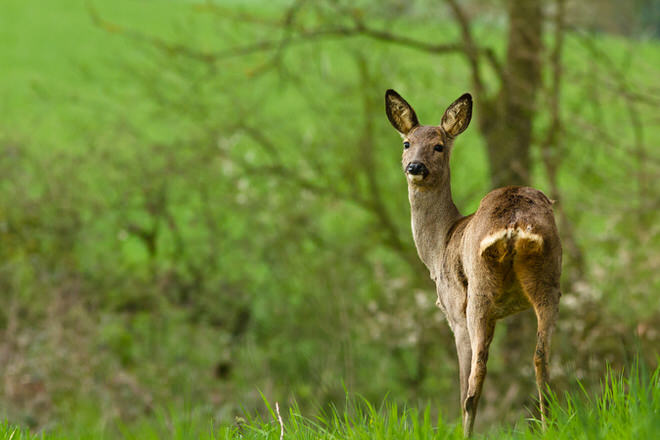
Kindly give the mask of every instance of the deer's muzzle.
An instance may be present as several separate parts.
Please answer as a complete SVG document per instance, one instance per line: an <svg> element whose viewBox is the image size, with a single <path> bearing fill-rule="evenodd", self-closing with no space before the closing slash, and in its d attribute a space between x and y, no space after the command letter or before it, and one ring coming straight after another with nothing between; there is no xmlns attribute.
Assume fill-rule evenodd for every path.
<svg viewBox="0 0 660 440"><path fill-rule="evenodd" d="M426 167L423 163L415 161L408 164L405 171L409 176L413 176L417 177L413 180L420 180L425 178L429 173L428 169Z"/></svg>

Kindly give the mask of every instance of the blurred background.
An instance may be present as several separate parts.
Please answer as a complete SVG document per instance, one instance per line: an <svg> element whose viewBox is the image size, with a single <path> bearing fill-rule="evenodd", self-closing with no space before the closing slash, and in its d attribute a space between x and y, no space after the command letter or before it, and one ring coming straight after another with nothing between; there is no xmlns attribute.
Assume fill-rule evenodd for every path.
<svg viewBox="0 0 660 440"><path fill-rule="evenodd" d="M636 359L652 368L657 365L660 328L660 6L657 1L351 0L282 1L62 0L54 2L2 0L0 14L0 417L36 428L91 424L139 423L167 410L191 410L227 424L240 414L266 411L261 395L286 407L296 401L306 415L345 402L346 392L377 403L386 398L411 405L430 404L451 420L459 415L457 365L453 337L435 303L435 289L418 257L411 236L406 184L400 168L401 142L384 113L384 91L394 87L414 106L423 124L438 123L446 106L467 90L476 98L472 125L457 141L452 160L452 187L456 204L464 214L474 211L486 191L507 184L531 184L557 200L555 211L564 246L561 313L551 356L552 386L558 392L579 388L595 392L608 365L621 370ZM515 420L535 412L535 386L532 362L536 325L533 313L528 312L498 323L478 423L485 427L497 420Z"/></svg>

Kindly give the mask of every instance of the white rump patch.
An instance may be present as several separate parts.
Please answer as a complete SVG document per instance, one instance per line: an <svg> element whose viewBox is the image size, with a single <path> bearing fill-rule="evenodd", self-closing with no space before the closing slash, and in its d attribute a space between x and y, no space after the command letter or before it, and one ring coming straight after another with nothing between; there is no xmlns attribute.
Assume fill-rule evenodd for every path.
<svg viewBox="0 0 660 440"><path fill-rule="evenodd" d="M495 243L501 240L510 238L514 230L508 227L507 229L503 229L495 232L487 236L482 240L480 244L479 255L482 255L484 251L490 247Z"/></svg>
<svg viewBox="0 0 660 440"><path fill-rule="evenodd" d="M540 249L543 243L543 238L538 234L531 232L531 227L528 226L526 231L519 227L502 229L495 232L485 237L480 244L479 255L483 255L484 251L497 242L502 240L521 239L528 241L536 242Z"/></svg>
<svg viewBox="0 0 660 440"><path fill-rule="evenodd" d="M531 228L528 227L528 230L524 230L521 228L517 228L517 236L519 239L523 239L528 241L532 241L538 243L539 248L543 243L543 238L538 234L530 232Z"/></svg>

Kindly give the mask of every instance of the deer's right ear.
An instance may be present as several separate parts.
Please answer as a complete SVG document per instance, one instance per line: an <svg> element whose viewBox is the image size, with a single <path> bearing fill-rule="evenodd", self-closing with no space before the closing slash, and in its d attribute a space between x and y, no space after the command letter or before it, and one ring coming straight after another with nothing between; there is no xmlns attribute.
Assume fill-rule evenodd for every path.
<svg viewBox="0 0 660 440"><path fill-rule="evenodd" d="M386 112L389 120L396 130L400 132L403 137L405 135L415 127L419 125L417 117L412 107L395 91L391 89L388 89L385 96Z"/></svg>

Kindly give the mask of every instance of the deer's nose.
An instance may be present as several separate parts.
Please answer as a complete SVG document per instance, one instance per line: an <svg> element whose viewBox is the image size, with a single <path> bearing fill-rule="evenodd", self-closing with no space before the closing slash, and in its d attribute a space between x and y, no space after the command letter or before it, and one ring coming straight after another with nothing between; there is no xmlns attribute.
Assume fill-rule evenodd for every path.
<svg viewBox="0 0 660 440"><path fill-rule="evenodd" d="M428 170L424 164L420 162L410 162L406 168L406 172L409 174L414 175L422 175L420 176L425 177L429 174Z"/></svg>

